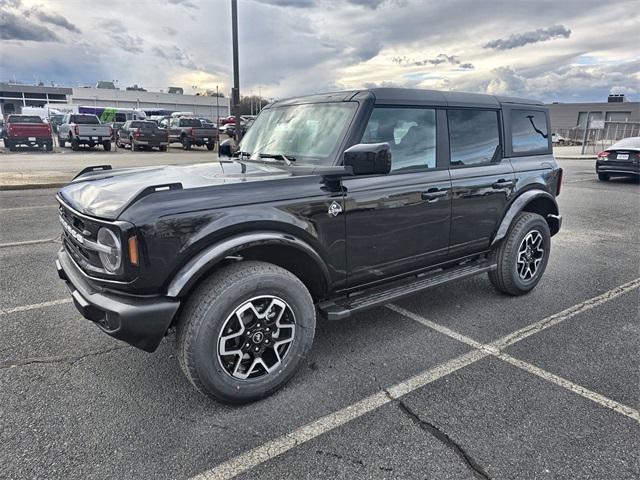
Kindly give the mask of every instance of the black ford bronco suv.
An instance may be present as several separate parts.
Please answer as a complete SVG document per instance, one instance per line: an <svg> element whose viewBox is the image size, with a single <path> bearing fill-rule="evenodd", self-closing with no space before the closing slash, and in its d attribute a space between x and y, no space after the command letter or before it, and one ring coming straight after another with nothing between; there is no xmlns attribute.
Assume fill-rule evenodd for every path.
<svg viewBox="0 0 640 480"><path fill-rule="evenodd" d="M556 201L563 174L553 157L547 108L535 101L487 95L385 88L325 94L277 101L263 110L236 150L223 141L219 161L204 164L121 169L104 166L87 168L58 193L59 217L63 227L63 247L56 260L59 276L67 283L77 309L109 335L152 353L169 330L175 326L178 360L189 381L200 391L225 402L249 402L271 394L293 376L312 346L317 313L333 321L429 288L485 272L496 289L510 295L526 294L539 283L549 259L551 238L562 226Z"/></svg>

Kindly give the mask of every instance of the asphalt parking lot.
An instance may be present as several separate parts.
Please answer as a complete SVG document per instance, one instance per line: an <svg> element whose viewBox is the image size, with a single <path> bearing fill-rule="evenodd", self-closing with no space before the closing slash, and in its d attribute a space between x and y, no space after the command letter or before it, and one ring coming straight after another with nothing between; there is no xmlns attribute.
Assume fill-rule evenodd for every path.
<svg viewBox="0 0 640 480"><path fill-rule="evenodd" d="M543 280L531 294L513 299L494 292L485 275L434 290L338 323L319 321L314 347L306 365L283 390L262 401L241 407L224 406L197 393L180 372L170 336L153 355L135 349L106 336L76 312L53 266L59 232L53 189L0 191L0 445L0 478L132 478L141 479L198 478L333 479L481 478L502 479L531 478L630 479L640 477L640 317L640 234L639 184L631 180L597 181L592 160L562 160L566 178L559 201L565 224L552 243L551 259Z"/></svg>

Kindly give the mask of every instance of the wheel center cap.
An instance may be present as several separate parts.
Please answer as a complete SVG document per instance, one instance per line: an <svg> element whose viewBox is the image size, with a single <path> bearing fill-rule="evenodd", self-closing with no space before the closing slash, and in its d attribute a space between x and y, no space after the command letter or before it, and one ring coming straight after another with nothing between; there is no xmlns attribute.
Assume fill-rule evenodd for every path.
<svg viewBox="0 0 640 480"><path fill-rule="evenodd" d="M262 342L264 338L264 334L261 332L257 332L253 334L252 339L253 343L258 344Z"/></svg>

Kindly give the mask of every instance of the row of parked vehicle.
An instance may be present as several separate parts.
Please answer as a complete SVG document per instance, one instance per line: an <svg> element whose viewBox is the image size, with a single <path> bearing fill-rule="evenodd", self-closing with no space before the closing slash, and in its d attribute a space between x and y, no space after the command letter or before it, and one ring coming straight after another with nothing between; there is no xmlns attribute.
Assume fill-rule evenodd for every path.
<svg viewBox="0 0 640 480"><path fill-rule="evenodd" d="M214 149L219 135L218 129L213 123L192 117L170 117L164 124L151 120L129 120L121 124L102 124L96 115L79 113L66 113L54 134L51 124L36 115L9 115L0 135L9 151L15 151L19 146L43 148L50 152L53 148L53 135L57 136L59 147L70 146L75 152L82 146L90 147L101 146L106 151L110 151L114 142L119 148L130 147L133 151L156 148L165 152L169 144L180 143L185 150L189 150L194 146L204 146L210 151Z"/></svg>

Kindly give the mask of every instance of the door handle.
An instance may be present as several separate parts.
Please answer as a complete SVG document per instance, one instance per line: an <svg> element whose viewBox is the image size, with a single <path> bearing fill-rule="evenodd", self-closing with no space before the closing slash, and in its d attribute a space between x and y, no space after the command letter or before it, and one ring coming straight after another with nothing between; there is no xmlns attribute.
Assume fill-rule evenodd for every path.
<svg viewBox="0 0 640 480"><path fill-rule="evenodd" d="M508 179L499 179L499 180L492 184L492 188L495 189L499 189L508 187L512 187L515 183L514 180Z"/></svg>
<svg viewBox="0 0 640 480"><path fill-rule="evenodd" d="M421 196L422 200L427 200L428 202L432 202L437 200L439 198L445 197L447 194L447 190L445 189L432 188L422 193Z"/></svg>

